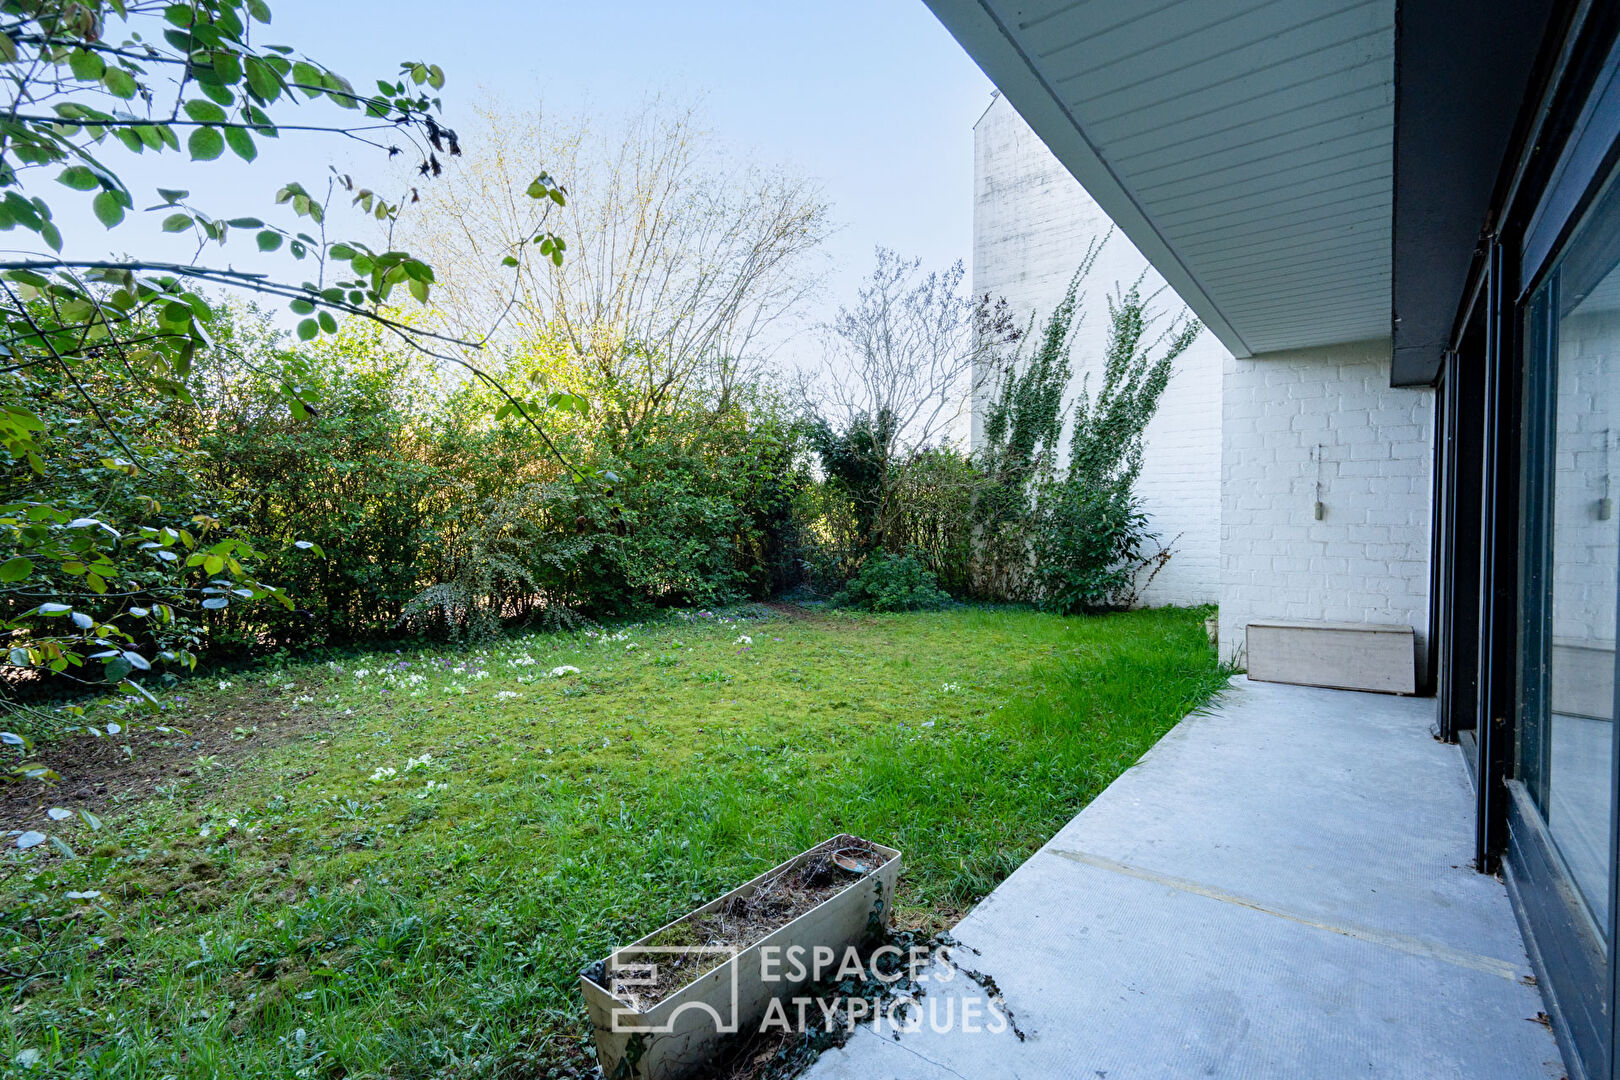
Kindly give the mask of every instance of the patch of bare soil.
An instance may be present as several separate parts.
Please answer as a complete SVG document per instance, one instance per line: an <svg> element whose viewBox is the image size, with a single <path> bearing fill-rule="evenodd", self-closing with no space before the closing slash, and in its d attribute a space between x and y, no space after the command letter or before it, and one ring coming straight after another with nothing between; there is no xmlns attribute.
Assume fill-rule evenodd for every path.
<svg viewBox="0 0 1620 1080"><path fill-rule="evenodd" d="M759 605L768 609L778 618L784 621L795 622L823 623L833 621L824 608L807 607L797 603L781 601L765 601Z"/></svg>
<svg viewBox="0 0 1620 1080"><path fill-rule="evenodd" d="M709 948L717 951L657 957L657 981L626 997L626 1001L643 1012L722 963L726 957L752 945L874 872L884 861L870 842L845 834L826 841L795 862L762 881L752 891L732 898L714 911L686 917L641 944L653 947L684 946ZM633 948L625 959L636 960Z"/></svg>
<svg viewBox="0 0 1620 1080"><path fill-rule="evenodd" d="M251 687L193 709L157 718L140 717L117 735L97 737L81 732L36 745L30 757L54 769L62 778L52 785L32 781L0 785L0 830L41 828L49 823L45 811L54 806L87 810L103 816L154 796L156 787L176 783L183 789L207 777L228 785L230 765L256 752L292 741L306 732L328 728L332 720L315 711L287 713L287 704L267 688ZM155 730L160 724L171 729L166 732Z"/></svg>

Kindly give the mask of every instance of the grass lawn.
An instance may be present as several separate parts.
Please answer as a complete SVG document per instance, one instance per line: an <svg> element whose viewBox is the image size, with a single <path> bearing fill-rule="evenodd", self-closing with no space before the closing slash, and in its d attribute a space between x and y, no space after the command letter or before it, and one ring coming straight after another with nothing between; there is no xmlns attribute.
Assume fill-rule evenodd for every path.
<svg viewBox="0 0 1620 1080"><path fill-rule="evenodd" d="M181 732L136 732L129 767L170 759L167 783L127 789L98 832L77 821L55 826L44 809L79 805L62 790L37 796L19 827L55 833L81 855L65 861L46 843L0 863L0 956L6 987L3 1070L33 1077L570 1077L591 1065L576 976L583 965L825 837L845 830L904 850L898 923L948 926L1224 680L1197 611L1163 610L1073 620L1014 609L960 609L927 615L865 616L758 610L765 618L694 616L597 634L523 635L489 647L377 653L187 685L170 697L165 723Z"/></svg>

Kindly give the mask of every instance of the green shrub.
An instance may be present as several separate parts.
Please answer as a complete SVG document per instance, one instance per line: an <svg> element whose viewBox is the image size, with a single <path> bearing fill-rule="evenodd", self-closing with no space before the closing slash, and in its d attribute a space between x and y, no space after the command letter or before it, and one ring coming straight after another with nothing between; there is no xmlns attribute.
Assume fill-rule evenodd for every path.
<svg viewBox="0 0 1620 1080"><path fill-rule="evenodd" d="M1128 485L1097 488L1069 481L1052 484L1044 495L1034 537L1035 571L1040 608L1066 614L1097 611L1128 606L1137 592L1137 574L1148 560L1142 555L1153 539L1148 523Z"/></svg>
<svg viewBox="0 0 1620 1080"><path fill-rule="evenodd" d="M861 569L833 599L838 606L859 608L876 612L893 612L937 609L949 603L949 596L939 589L934 575L914 556L879 553L868 559Z"/></svg>

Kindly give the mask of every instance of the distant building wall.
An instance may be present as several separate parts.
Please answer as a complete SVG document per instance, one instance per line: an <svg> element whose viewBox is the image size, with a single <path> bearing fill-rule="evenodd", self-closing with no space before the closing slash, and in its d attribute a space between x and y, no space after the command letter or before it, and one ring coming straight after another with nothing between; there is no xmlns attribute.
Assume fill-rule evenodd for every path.
<svg viewBox="0 0 1620 1080"><path fill-rule="evenodd" d="M1003 97L998 95L975 127L974 294L1007 298L1022 322L1034 312L1039 328L1063 294L1091 240L1107 233L1113 224ZM1142 593L1142 603L1152 605L1216 602L1220 575L1220 452L1222 368L1229 354L1207 331L1181 358L1145 438L1144 466L1137 487L1154 530L1173 547L1172 558ZM1129 241L1116 230L1085 284L1084 322L1075 330L1072 357L1076 370L1070 400L1088 372L1097 381L1108 324L1106 296L1145 273L1144 293L1164 289L1164 281ZM1182 309L1180 300L1166 288L1157 302L1166 315ZM976 446L982 434L983 401L974 401L972 438Z"/></svg>
<svg viewBox="0 0 1620 1080"><path fill-rule="evenodd" d="M1222 464L1220 634L1222 659L1240 660L1248 620L1270 618L1406 624L1416 629L1420 678L1428 634L1434 397L1432 391L1389 387L1391 349L1387 343L1327 347L1252 359L1228 358L1221 397L1225 433ZM1323 518L1315 518L1316 502L1323 503Z"/></svg>

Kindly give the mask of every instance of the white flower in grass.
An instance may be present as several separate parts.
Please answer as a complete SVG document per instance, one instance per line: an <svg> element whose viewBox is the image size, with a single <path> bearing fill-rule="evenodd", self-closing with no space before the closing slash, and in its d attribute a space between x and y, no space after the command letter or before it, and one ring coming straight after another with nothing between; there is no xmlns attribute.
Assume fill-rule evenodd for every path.
<svg viewBox="0 0 1620 1080"><path fill-rule="evenodd" d="M959 683L943 683L941 687L942 692L949 693L957 692L960 688Z"/></svg>
<svg viewBox="0 0 1620 1080"><path fill-rule="evenodd" d="M511 700L522 697L521 693L507 690L498 691L495 696L497 700Z"/></svg>
<svg viewBox="0 0 1620 1080"><path fill-rule="evenodd" d="M374 771L370 778L375 783L388 781L397 775L397 770L391 767L379 766Z"/></svg>
<svg viewBox="0 0 1620 1080"><path fill-rule="evenodd" d="M424 753L422 756L409 758L406 765L406 771L408 772L420 767L424 767L432 763L433 759L431 753Z"/></svg>
<svg viewBox="0 0 1620 1080"><path fill-rule="evenodd" d="M571 665L563 665L552 669L549 673L549 677L563 677L570 674L580 674L580 669Z"/></svg>
<svg viewBox="0 0 1620 1080"><path fill-rule="evenodd" d="M740 634L734 644L743 645L752 645L753 639L748 634Z"/></svg>
<svg viewBox="0 0 1620 1080"><path fill-rule="evenodd" d="M219 690L222 691L230 689L234 685L232 681L228 680L219 680L217 685Z"/></svg>
<svg viewBox="0 0 1620 1080"><path fill-rule="evenodd" d="M637 650L639 647L638 643L633 642L626 644L625 649L626 651L630 651Z"/></svg>
<svg viewBox="0 0 1620 1080"><path fill-rule="evenodd" d="M418 792L416 796L419 800L425 798L436 791L442 791L447 789L449 785L448 781L440 782L430 780L426 782L423 792Z"/></svg>

